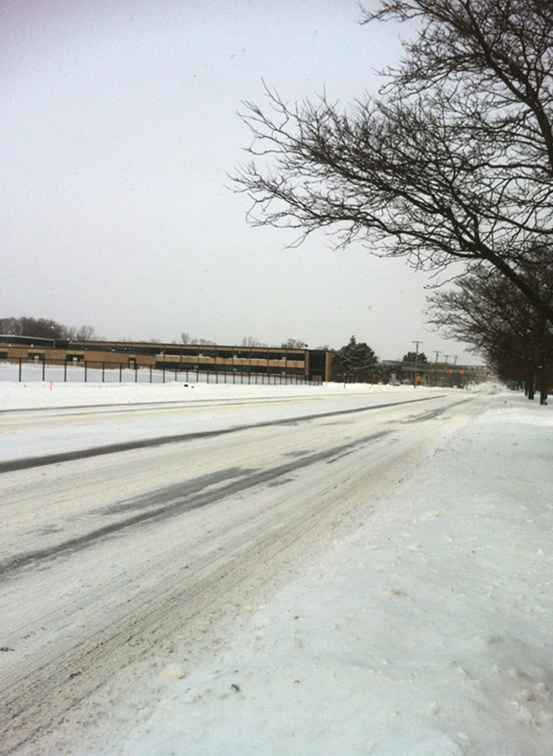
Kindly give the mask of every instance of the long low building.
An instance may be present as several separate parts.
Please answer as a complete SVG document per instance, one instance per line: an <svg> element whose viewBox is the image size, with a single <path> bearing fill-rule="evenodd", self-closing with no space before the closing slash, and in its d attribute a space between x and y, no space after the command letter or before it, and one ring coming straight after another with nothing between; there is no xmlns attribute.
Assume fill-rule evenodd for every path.
<svg viewBox="0 0 553 756"><path fill-rule="evenodd" d="M385 380L390 383L399 380L403 382L415 382L419 385L444 386L463 386L469 383L479 383L489 380L492 376L490 369L484 365L468 365L449 363L432 363L428 362L408 363L397 360L386 360L381 363Z"/></svg>
<svg viewBox="0 0 553 756"><path fill-rule="evenodd" d="M309 349L215 345L201 345L145 342L93 340L87 341L73 341L14 335L0 335L0 360L45 362L54 364L73 363L86 363L91 366L101 366L107 369L124 367L129 368L150 367L158 369L166 368L174 370L191 369L250 372L273 374L300 375L311 381L329 381L332 377L333 352L321 349Z"/></svg>

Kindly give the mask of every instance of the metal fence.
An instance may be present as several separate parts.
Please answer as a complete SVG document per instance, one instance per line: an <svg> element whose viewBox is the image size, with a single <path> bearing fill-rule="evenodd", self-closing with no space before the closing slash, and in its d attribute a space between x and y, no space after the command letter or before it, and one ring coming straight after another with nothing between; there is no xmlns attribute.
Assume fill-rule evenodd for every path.
<svg viewBox="0 0 553 756"><path fill-rule="evenodd" d="M0 381L65 383L69 382L86 383L150 383L162 384L171 382L229 384L278 385L321 385L322 376L307 377L302 374L281 372L277 373L253 371L204 369L193 367L153 367L133 366L103 362L82 361L78 362L64 361L19 360L15 361L0 361Z"/></svg>

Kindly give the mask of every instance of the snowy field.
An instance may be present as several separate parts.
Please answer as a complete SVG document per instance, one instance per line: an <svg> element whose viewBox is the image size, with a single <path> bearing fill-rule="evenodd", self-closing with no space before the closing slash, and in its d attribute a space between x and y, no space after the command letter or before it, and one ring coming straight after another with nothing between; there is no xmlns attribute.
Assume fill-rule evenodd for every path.
<svg viewBox="0 0 553 756"><path fill-rule="evenodd" d="M43 379L43 367L41 361L21 363L21 383L32 383L44 381L48 383L62 383L66 382L85 383L85 370L83 365L67 363L67 367L45 363ZM118 368L104 370L104 378L102 382L102 372L101 368L86 367L86 383L150 383L150 369L139 368L136 372L134 369L122 368L121 375ZM19 364L8 362L0 362L0 382L19 382ZM163 371L152 370L152 383L163 383ZM174 372L166 371L166 382L174 381Z"/></svg>
<svg viewBox="0 0 553 756"><path fill-rule="evenodd" d="M179 371L142 368L134 369L125 367L106 368L103 372L101 367L86 367L82 364L53 365L46 363L43 370L42 362L24 362L21 367L21 381L18 364L0 361L0 385L4 382L31 384L35 383L56 384L74 383L79 384L106 384L110 385L133 384L166 384L171 382L198 384L267 385L286 385L285 380L291 385L301 385L302 381L301 376L289 376L286 380L279 375L259 373L244 373L197 371L192 369Z"/></svg>
<svg viewBox="0 0 553 756"><path fill-rule="evenodd" d="M19 366L14 363L0 362L0 381L28 383L43 382L47 383L136 384L159 384L175 382L206 383L216 384L221 383L253 385L285 385L285 379L278 375L259 373L225 373L221 370L217 373L209 371L158 369L140 368L136 370L129 368L107 368L102 372L102 368L86 366L86 372L84 365L68 363L67 366L46 364L43 369L40 362L22 364L21 373L21 381L19 381ZM301 382L301 376L295 377L288 376L288 383L298 386Z"/></svg>

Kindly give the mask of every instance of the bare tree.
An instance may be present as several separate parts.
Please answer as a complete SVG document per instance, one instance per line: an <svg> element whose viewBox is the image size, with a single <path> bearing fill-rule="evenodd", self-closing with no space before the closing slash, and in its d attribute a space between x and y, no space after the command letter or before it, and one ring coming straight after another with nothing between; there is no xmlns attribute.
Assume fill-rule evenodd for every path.
<svg viewBox="0 0 553 756"><path fill-rule="evenodd" d="M539 386L541 403L545 403L553 374L553 335L547 327L545 319L528 301L516 286L497 271L482 268L461 279L449 290L436 293L430 297L429 321L448 338L453 338L471 345L473 349L483 355L499 376L505 380L522 382L530 399L534 398L535 384ZM537 260L533 271L531 267L527 272L529 279L533 279L538 268L540 279L549 291L549 301L553 303L553 266L544 268Z"/></svg>
<svg viewBox="0 0 553 756"><path fill-rule="evenodd" d="M308 347L307 343L301 340L290 338L281 344L281 347L283 348L304 349Z"/></svg>
<svg viewBox="0 0 553 756"><path fill-rule="evenodd" d="M70 326L66 326L56 321L44 318L23 317L19 318L11 317L10 318L0 319L0 332L32 337L49 338L63 340L76 340L85 341L95 338L95 330L93 326L85 325L80 327Z"/></svg>
<svg viewBox="0 0 553 756"><path fill-rule="evenodd" d="M386 81L379 99L363 98L348 112L325 97L290 105L268 87L266 107L247 102L242 117L252 131L251 160L235 177L237 189L248 194L253 202L248 216L252 224L297 229L299 242L318 229L331 229L339 247L358 240L383 256L404 257L416 268L438 271L458 260L467 264L468 270L484 261L510 280L543 316L553 322L553 309L538 279L530 283L522 266L529 252L539 248L545 262L553 259L553 5L549 0L382 0L375 12L364 11L363 22L418 20L418 35L405 45L405 56L398 69L385 71Z"/></svg>
<svg viewBox="0 0 553 756"><path fill-rule="evenodd" d="M83 325L77 329L76 339L82 341L86 341L93 340L96 336L95 327L88 325Z"/></svg>
<svg viewBox="0 0 553 756"><path fill-rule="evenodd" d="M261 347L266 345L254 336L247 336L242 338L241 343L242 346L251 347Z"/></svg>
<svg viewBox="0 0 553 756"><path fill-rule="evenodd" d="M217 343L208 339L192 337L188 332L182 332L180 336L181 338L181 343L185 345L213 345Z"/></svg>

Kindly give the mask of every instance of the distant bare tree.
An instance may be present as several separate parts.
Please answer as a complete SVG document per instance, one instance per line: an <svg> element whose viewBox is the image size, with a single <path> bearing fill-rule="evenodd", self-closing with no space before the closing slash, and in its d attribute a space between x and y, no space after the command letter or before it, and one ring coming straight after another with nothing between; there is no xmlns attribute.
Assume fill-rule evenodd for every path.
<svg viewBox="0 0 553 756"><path fill-rule="evenodd" d="M181 340L182 344L187 345L185 344L190 344L191 342L190 334L187 332L182 332L181 335Z"/></svg>
<svg viewBox="0 0 553 756"><path fill-rule="evenodd" d="M83 325L77 329L77 333L76 336L77 340L82 341L86 341L93 340L96 336L95 327L88 325Z"/></svg>
<svg viewBox="0 0 553 756"><path fill-rule="evenodd" d="M405 57L398 69L388 71L380 99L363 98L348 112L325 97L290 104L268 87L265 108L247 101L242 117L253 133L252 161L235 176L237 190L247 193L253 202L248 216L251 223L298 230L298 243L317 229L332 229L339 247L358 239L382 256L405 257L414 268L438 271L459 260L469 268L484 261L510 280L543 316L553 323L553 308L540 281L526 278L523 264L530 250L540 249L545 264L553 258L553 4L548 0L380 0L376 11L364 11L363 22L416 20L416 37L405 45Z"/></svg>
<svg viewBox="0 0 553 756"><path fill-rule="evenodd" d="M7 335L21 335L21 324L19 318L11 317L7 317L3 318L0 318L0 334Z"/></svg>
<svg viewBox="0 0 553 756"><path fill-rule="evenodd" d="M0 332L2 333L32 337L57 339L61 340L68 339L88 340L94 337L95 329L91 326L83 326L79 328L67 326L54 320L45 318L23 317L18 318L12 317L0 319Z"/></svg>
<svg viewBox="0 0 553 756"><path fill-rule="evenodd" d="M524 382L529 399L533 399L536 382L539 386L541 403L545 403L553 376L553 334L547 327L545 318L531 305L516 286L497 271L482 268L461 279L449 290L436 293L430 297L429 322L446 336L471 345L473 349L483 355L502 380ZM541 260L536 260L534 270L528 268L527 273L529 280L538 275L543 284L549 291L549 301L553 304L553 266L543 267Z"/></svg>
<svg viewBox="0 0 553 756"><path fill-rule="evenodd" d="M241 343L242 346L251 347L261 347L266 345L255 337L253 336L247 336L242 338Z"/></svg>
<svg viewBox="0 0 553 756"><path fill-rule="evenodd" d="M291 338L281 344L282 349L283 348L304 349L308 346L306 342L297 339Z"/></svg>

